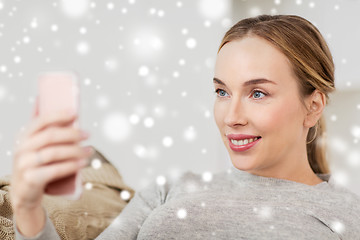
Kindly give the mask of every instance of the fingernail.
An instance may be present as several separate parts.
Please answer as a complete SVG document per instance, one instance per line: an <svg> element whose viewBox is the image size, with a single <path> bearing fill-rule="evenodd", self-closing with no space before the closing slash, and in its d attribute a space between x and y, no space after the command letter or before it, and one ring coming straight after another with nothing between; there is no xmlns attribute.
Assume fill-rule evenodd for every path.
<svg viewBox="0 0 360 240"><path fill-rule="evenodd" d="M81 138L84 139L89 137L90 135L88 132L84 131L82 131L81 134Z"/></svg>
<svg viewBox="0 0 360 240"><path fill-rule="evenodd" d="M80 167L85 167L85 166L89 165L89 160L86 158L82 159L80 159L78 163Z"/></svg>
<svg viewBox="0 0 360 240"><path fill-rule="evenodd" d="M83 148L86 153L93 153L94 150L93 149L91 146L87 146Z"/></svg>

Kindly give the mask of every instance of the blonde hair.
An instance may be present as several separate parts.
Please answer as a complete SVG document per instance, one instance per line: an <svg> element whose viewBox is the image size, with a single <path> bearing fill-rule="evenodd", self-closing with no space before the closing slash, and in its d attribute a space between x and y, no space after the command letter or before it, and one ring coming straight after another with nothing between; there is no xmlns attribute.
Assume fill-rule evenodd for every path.
<svg viewBox="0 0 360 240"><path fill-rule="evenodd" d="M310 95L316 89L325 94L327 101L329 93L335 90L334 79L334 65L331 53L326 42L320 32L311 22L301 17L293 15L261 15L256 17L241 20L228 30L223 38L218 51L228 42L248 36L255 36L260 37L268 41L280 50L289 60L299 84L300 96L303 97ZM329 168L326 159L325 130L325 122L322 115L320 119L315 126L310 128L307 137L307 154L309 163L314 173L329 173Z"/></svg>

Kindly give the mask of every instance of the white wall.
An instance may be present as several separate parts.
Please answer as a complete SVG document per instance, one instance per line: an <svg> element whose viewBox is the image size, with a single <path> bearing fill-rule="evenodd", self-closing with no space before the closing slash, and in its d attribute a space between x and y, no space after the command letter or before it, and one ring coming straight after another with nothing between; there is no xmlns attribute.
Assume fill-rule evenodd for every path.
<svg viewBox="0 0 360 240"><path fill-rule="evenodd" d="M0 1L0 106L1 110L0 125L0 175L10 174L15 135L29 123L34 100L37 92L36 79L38 72L56 69L71 69L79 73L81 86L81 104L80 125L92 135L83 145L92 144L114 163L128 184L134 188L139 189L157 176L169 173L173 176L190 169L196 172L210 171L215 172L224 167L226 160L220 152L222 147L212 114L213 94L213 66L220 41L230 23L231 1L186 0L172 1L142 0L112 1L91 1L87 0L75 1ZM171 138L173 144L169 144L167 136Z"/></svg>

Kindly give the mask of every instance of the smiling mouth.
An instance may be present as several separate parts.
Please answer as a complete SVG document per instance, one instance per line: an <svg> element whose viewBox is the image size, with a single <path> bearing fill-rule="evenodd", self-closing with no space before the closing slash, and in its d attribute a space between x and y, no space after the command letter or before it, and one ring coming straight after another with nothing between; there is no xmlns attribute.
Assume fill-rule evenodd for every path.
<svg viewBox="0 0 360 240"><path fill-rule="evenodd" d="M230 139L233 144L239 146L246 145L246 144L254 142L261 138L259 135L258 137L250 138L242 139L240 140Z"/></svg>
<svg viewBox="0 0 360 240"><path fill-rule="evenodd" d="M236 152L244 152L249 150L256 146L260 141L261 139L262 138L258 136L258 137L245 138L238 140L233 139L229 139L229 145L230 149Z"/></svg>

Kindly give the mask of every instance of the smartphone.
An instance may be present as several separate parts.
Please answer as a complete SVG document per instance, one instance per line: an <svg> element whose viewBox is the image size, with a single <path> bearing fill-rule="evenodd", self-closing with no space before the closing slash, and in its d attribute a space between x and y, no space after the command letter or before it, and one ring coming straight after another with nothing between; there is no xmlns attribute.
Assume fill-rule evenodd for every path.
<svg viewBox="0 0 360 240"><path fill-rule="evenodd" d="M43 72L38 75L38 115L40 116L69 109L78 115L79 113L79 83L77 75L71 71L55 71L51 72ZM57 180L48 184L45 189L45 194L61 196L73 200L79 199L82 193L82 185L80 172L77 173L62 179ZM73 127L79 128L79 123L78 118L73 122Z"/></svg>

